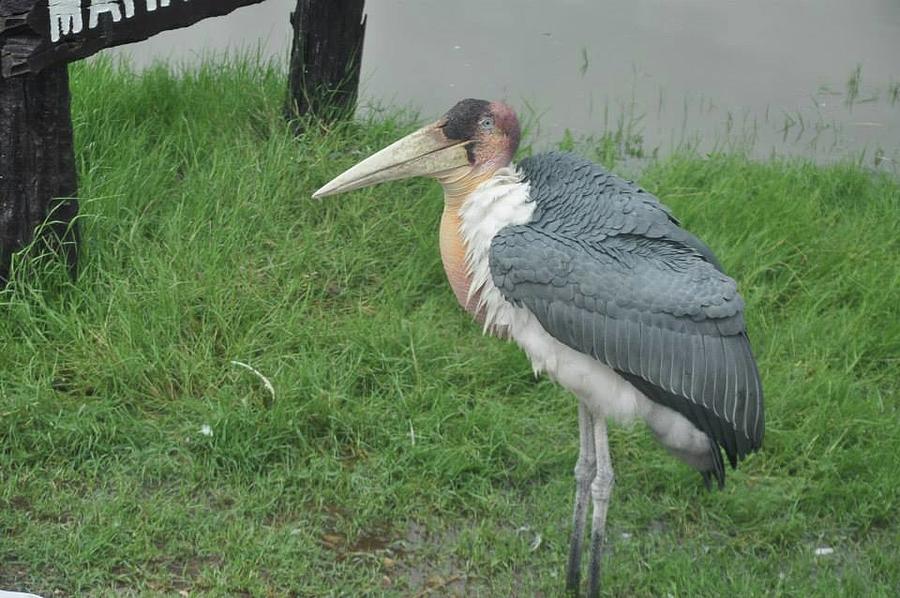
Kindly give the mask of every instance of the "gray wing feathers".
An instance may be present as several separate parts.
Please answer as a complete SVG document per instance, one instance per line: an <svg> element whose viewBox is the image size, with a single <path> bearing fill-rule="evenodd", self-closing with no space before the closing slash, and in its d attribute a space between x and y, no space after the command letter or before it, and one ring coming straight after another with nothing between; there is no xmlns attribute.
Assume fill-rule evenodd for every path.
<svg viewBox="0 0 900 598"><path fill-rule="evenodd" d="M532 223L504 228L492 241L490 264L493 282L508 300L531 310L549 333L568 346L591 355L621 373L650 398L679 411L725 450L731 464L760 446L763 434L763 405L758 373L745 331L742 300L732 279L724 274L708 247L684 230L657 199L583 159L565 154L548 154L524 160L519 166L531 184L531 195L537 206Z"/></svg>

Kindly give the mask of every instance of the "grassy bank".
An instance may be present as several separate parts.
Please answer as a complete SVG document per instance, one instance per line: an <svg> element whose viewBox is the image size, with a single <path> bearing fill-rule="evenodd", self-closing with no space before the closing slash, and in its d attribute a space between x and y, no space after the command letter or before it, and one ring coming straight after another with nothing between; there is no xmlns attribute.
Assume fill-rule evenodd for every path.
<svg viewBox="0 0 900 598"><path fill-rule="evenodd" d="M161 68L139 77L98 62L72 68L84 248L81 276L70 286L54 272L26 266L0 299L0 586L53 595L236 595L557 595L561 589L578 439L574 399L548 381L533 379L527 361L514 346L485 337L457 307L442 272L436 245L441 196L437 185L423 180L389 185L315 203L309 194L339 171L410 129L409 121L390 115L293 138L279 116L284 84L279 72L239 64L201 69L175 79ZM900 397L897 390L900 347L900 184L849 166L680 155L652 163L640 179L714 248L743 291L768 400L766 450L750 458L722 492L705 493L698 476L666 455L641 427L611 431L617 482L609 515L610 549L604 580L611 595L896 595L900 582Z"/></svg>

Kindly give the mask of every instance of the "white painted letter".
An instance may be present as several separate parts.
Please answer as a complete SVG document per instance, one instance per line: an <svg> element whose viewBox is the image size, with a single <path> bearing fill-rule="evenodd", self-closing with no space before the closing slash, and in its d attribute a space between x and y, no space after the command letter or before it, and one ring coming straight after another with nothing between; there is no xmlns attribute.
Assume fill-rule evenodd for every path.
<svg viewBox="0 0 900 598"><path fill-rule="evenodd" d="M94 28L98 26L99 22L99 15L103 13L110 13L113 22L119 22L122 18L122 14L119 7L120 2L115 0L92 0L90 8L89 21L89 27ZM120 0L125 10L125 17L134 17L134 7L133 0Z"/></svg>
<svg viewBox="0 0 900 598"><path fill-rule="evenodd" d="M90 7L89 20L89 27L94 28L98 26L99 22L99 14L110 12L113 22L117 22L122 19L118 4L114 1L102 0L93 0Z"/></svg>
<svg viewBox="0 0 900 598"><path fill-rule="evenodd" d="M49 0L50 28L51 41L56 42L64 35L76 34L82 32L83 24L80 0Z"/></svg>
<svg viewBox="0 0 900 598"><path fill-rule="evenodd" d="M158 7L158 6L167 7L170 5L170 0L146 0L147 10L149 12L155 11Z"/></svg>

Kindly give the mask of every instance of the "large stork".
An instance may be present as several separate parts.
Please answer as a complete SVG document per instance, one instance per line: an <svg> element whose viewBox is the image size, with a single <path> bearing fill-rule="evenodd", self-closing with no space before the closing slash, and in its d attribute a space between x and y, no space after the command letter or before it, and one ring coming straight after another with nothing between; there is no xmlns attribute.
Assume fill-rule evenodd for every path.
<svg viewBox="0 0 900 598"><path fill-rule="evenodd" d="M578 397L580 448L575 471L575 503L566 578L568 592L578 593L582 546L589 494L593 499L589 596L598 596L606 514L614 479L607 438L607 419L624 422L643 418L657 439L674 455L699 471L708 488L714 479L721 488L725 478L722 448L732 466L761 445L764 431L763 394L743 319L744 302L708 246L684 229L658 198L574 154L545 153L511 163L521 134L514 110L502 103L465 98L439 119L360 162L314 193L317 198L387 181L423 175L436 178L444 188L444 209L440 227L440 250L447 277L460 305L494 335L514 340L528 355L535 371L545 373Z"/></svg>

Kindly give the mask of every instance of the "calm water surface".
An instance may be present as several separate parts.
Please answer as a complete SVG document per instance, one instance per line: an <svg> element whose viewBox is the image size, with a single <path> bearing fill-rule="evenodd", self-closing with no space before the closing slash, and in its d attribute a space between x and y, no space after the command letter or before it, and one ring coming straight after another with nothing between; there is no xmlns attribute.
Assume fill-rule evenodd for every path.
<svg viewBox="0 0 900 598"><path fill-rule="evenodd" d="M505 98L537 125L533 136L541 146L559 141L569 129L576 137L618 128L621 118L648 151L658 148L663 153L682 143L695 143L706 151L729 142L752 141L757 154L803 154L822 159L860 155L866 164L900 172L900 0L515 0L368 0L368 26L363 61L363 105L401 105L419 110L424 118L438 116L461 97ZM162 58L190 63L213 51L260 48L267 57L287 58L290 34L288 16L295 0L268 0L259 5L109 52L128 55L140 67Z"/></svg>

